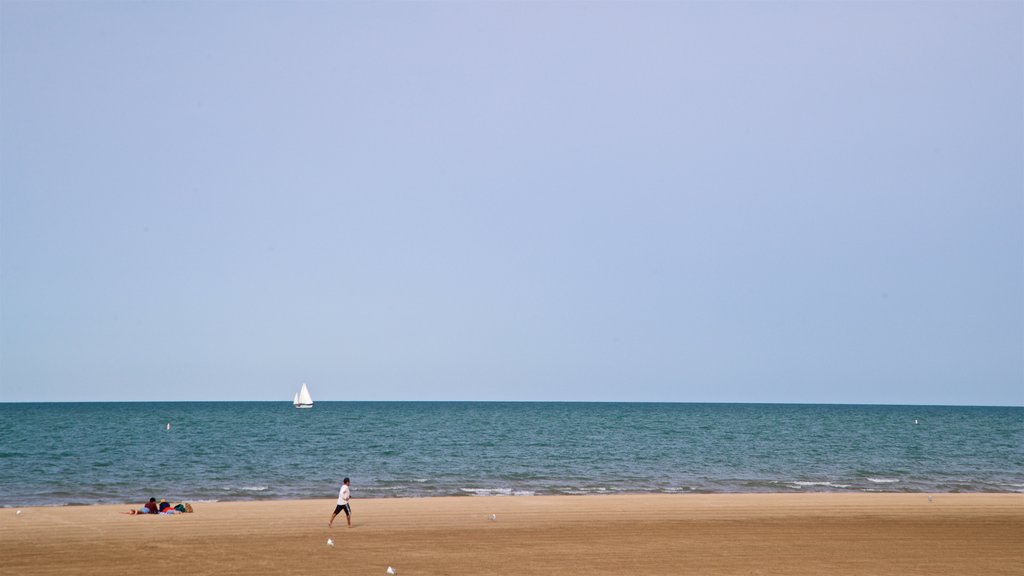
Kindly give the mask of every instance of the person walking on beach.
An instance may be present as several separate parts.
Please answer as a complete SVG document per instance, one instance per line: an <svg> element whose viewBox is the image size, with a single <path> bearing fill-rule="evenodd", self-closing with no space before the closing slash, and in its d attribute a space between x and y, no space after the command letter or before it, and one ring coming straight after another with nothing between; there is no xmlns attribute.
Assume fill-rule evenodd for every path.
<svg viewBox="0 0 1024 576"><path fill-rule="evenodd" d="M329 527L333 527L333 522L335 518L341 511L345 512L348 527L351 528L350 485L350 479L346 477L343 481L339 494L339 496L336 507L329 522Z"/></svg>

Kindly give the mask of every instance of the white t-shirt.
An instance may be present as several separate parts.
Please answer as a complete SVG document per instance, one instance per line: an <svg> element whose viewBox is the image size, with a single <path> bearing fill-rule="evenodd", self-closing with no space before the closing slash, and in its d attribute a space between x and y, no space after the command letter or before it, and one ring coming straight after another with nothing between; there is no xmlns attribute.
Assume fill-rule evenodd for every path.
<svg viewBox="0 0 1024 576"><path fill-rule="evenodd" d="M339 496L337 503L339 505L343 505L348 504L350 497L350 489L348 485L343 484L340 489Z"/></svg>

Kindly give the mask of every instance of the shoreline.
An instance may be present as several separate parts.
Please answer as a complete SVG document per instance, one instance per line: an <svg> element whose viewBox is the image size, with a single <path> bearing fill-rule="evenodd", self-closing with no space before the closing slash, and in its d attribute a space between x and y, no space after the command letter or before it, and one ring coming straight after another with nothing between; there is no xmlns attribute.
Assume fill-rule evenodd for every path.
<svg viewBox="0 0 1024 576"><path fill-rule="evenodd" d="M655 494L506 497L446 497L353 499L353 529L336 520L334 529L326 527L335 499L245 501L194 503L195 513L166 516L136 516L121 514L137 504L23 507L0 512L0 572L16 574L111 574L139 570L159 574L288 574L383 573L389 565L404 575L485 574L769 574L806 575L903 574L1024 575L1024 495L981 493L824 493L780 494L747 493L743 494Z"/></svg>
<svg viewBox="0 0 1024 576"><path fill-rule="evenodd" d="M482 493L409 495L389 496L368 496L357 498L362 501L373 501L441 499L493 499L548 498L597 498L622 496L629 497L643 496L660 497L749 496L790 496L794 497L830 495L843 496L936 496L940 495L957 496L972 496L983 495L1024 497L1024 490L964 492L862 490L823 489L813 487L807 490L792 489L787 491L666 491L662 492L630 491L538 494L526 491L509 493L498 491ZM0 504L0 510L67 508L83 508L130 506L143 503L126 500L117 502L106 502L35 504ZM320 501L324 498L283 498L183 499L174 501L204 504L244 503L305 502ZM154 493L159 498L164 497Z"/></svg>

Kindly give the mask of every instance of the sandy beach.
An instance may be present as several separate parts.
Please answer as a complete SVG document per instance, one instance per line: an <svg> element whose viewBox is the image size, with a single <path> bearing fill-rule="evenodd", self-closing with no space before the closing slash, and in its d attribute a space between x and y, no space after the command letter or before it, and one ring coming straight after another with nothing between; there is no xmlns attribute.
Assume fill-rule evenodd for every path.
<svg viewBox="0 0 1024 576"><path fill-rule="evenodd" d="M353 529L346 528L342 517L328 529L333 500L196 503L194 514L149 517L124 515L129 505L3 509L0 513L0 573L16 575L69 574L383 574L390 565L403 575L729 574L832 575L899 574L1024 575L1024 494L933 494L879 494L808 494L758 494L489 497L353 500Z"/></svg>

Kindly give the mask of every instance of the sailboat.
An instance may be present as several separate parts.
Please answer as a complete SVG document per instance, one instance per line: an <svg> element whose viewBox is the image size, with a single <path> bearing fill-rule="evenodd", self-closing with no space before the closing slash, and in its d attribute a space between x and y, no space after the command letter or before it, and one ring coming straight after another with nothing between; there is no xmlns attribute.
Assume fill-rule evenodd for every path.
<svg viewBox="0 0 1024 576"><path fill-rule="evenodd" d="M296 408L312 408L313 404L313 401L308 390L307 385L303 383L299 392L296 393L293 400L293 403Z"/></svg>

